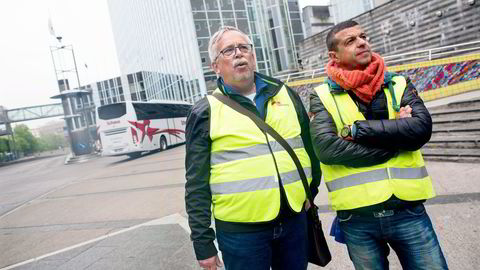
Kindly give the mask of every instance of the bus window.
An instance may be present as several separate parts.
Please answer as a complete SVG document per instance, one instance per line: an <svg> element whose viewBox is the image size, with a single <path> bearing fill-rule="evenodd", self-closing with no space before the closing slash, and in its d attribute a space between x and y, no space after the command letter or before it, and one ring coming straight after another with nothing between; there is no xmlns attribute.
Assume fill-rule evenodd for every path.
<svg viewBox="0 0 480 270"><path fill-rule="evenodd" d="M180 117L186 117L190 111L192 107L191 105L179 105L178 108L179 106L180 113Z"/></svg>
<svg viewBox="0 0 480 270"><path fill-rule="evenodd" d="M162 104L136 103L132 103L136 113L137 120L156 119L176 118L181 117L186 117L192 105L176 104Z"/></svg>
<svg viewBox="0 0 480 270"><path fill-rule="evenodd" d="M126 114L126 107L125 103L114 103L116 104L111 104L102 106L98 108L98 115L99 119L106 120L115 119L113 118L118 118Z"/></svg>
<svg viewBox="0 0 480 270"><path fill-rule="evenodd" d="M136 114L137 120L158 119L168 118L168 116L165 116L164 108L163 107L164 105L157 104L139 103L133 103L133 106Z"/></svg>

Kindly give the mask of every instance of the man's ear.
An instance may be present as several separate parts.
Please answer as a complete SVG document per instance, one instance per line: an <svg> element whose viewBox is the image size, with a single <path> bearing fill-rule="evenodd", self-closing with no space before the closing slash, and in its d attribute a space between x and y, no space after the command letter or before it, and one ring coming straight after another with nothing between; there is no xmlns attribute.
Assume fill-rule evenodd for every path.
<svg viewBox="0 0 480 270"><path fill-rule="evenodd" d="M212 62L214 63L211 63L212 70L218 75L219 73L218 67L216 62Z"/></svg>
<svg viewBox="0 0 480 270"><path fill-rule="evenodd" d="M328 54L329 59L335 62L338 62L339 61L337 55L338 54L334 51L329 51Z"/></svg>

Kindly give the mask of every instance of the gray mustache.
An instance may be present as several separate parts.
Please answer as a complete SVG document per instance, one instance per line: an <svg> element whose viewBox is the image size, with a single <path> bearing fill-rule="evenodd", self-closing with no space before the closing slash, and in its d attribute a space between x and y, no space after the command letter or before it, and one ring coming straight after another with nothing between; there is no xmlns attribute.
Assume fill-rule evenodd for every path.
<svg viewBox="0 0 480 270"><path fill-rule="evenodd" d="M239 61L234 63L234 67L236 67L243 64L248 64L248 61Z"/></svg>

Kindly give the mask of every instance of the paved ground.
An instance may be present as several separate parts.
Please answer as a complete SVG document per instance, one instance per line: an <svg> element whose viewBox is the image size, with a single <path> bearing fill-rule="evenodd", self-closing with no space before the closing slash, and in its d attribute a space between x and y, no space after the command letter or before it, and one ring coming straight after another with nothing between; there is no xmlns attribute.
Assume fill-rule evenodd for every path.
<svg viewBox="0 0 480 270"><path fill-rule="evenodd" d="M0 267L12 266L16 269L199 269L196 264L187 231L183 199L184 171L183 167L184 146L133 160L118 158L103 158L80 164L62 165L63 158L40 159L36 164L24 163L0 169L1 210L0 223ZM480 166L471 164L435 163L431 162L426 165L434 179L438 197L430 201L427 207L437 231L451 269L476 269L480 262L479 211L480 189L479 181ZM334 259L326 269L353 269L344 246L334 242L328 237ZM334 214L329 210L324 184L316 201L321 207L324 230L329 230ZM7 177L25 187L13 192L16 185L5 185ZM400 269L396 256L391 254L392 269ZM20 193L28 193L22 202L18 201ZM72 172L70 176L66 178L66 172ZM38 174L37 182L32 178Z"/></svg>
<svg viewBox="0 0 480 270"><path fill-rule="evenodd" d="M0 168L0 268L47 254L139 224L173 214L184 212L184 171L183 166L184 146L133 160L123 158L102 158L79 164L63 165L64 157L38 160L11 165ZM38 269L52 269L48 267Z"/></svg>
<svg viewBox="0 0 480 270"><path fill-rule="evenodd" d="M0 269L198 269L190 242L184 207L184 145L169 150L133 159L121 157L101 158L78 164L63 165L65 156L46 158L0 167ZM427 207L451 269L475 270L480 264L480 184L480 168L479 164L429 162L426 167L433 178L438 196L428 202ZM325 269L353 269L344 246L327 237L334 259ZM335 214L329 210L326 188L323 182L316 202L320 207L324 230L328 232ZM401 269L394 253L390 255L391 269ZM318 269L311 265L309 269Z"/></svg>
<svg viewBox="0 0 480 270"><path fill-rule="evenodd" d="M28 162L39 159L48 158L56 156L65 156L70 153L70 149L63 148L61 149L49 151L46 151L25 157L20 158L12 161L4 162L0 162L0 167L5 166L9 166L15 164L26 162Z"/></svg>

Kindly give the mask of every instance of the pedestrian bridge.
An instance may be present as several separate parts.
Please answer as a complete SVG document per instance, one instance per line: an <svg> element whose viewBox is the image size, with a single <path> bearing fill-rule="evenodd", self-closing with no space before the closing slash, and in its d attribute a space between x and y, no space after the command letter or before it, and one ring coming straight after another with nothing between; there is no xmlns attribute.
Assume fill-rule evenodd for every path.
<svg viewBox="0 0 480 270"><path fill-rule="evenodd" d="M0 108L0 136L5 135L11 134L10 124L16 122L28 121L33 120L52 117L63 116L64 114L62 103L57 103L53 104L50 104L19 108L9 110L5 110L1 105Z"/></svg>
<svg viewBox="0 0 480 270"><path fill-rule="evenodd" d="M59 116L63 116L64 114L62 103L57 103L53 104L41 105L35 106L18 108L5 111L7 112L7 118L9 123L27 121L39 119Z"/></svg>

